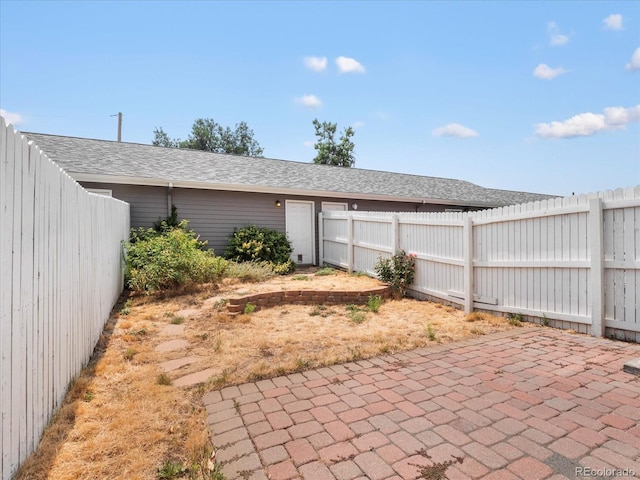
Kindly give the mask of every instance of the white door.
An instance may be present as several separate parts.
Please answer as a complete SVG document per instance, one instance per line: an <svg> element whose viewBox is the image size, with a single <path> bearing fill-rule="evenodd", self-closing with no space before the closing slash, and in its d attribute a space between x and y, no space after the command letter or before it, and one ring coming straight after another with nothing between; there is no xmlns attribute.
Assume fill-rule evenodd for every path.
<svg viewBox="0 0 640 480"><path fill-rule="evenodd" d="M292 244L293 250L291 257L297 264L315 264L315 236L314 213L314 202L308 201L286 200L286 232L288 237Z"/></svg>

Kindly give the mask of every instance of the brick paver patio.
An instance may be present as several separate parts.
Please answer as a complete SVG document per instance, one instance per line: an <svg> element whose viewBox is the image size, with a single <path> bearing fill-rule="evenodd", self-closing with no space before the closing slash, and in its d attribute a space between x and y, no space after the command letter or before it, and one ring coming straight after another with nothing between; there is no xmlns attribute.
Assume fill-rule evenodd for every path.
<svg viewBox="0 0 640 480"><path fill-rule="evenodd" d="M449 345L427 348L294 374L209 392L204 398L216 456L227 479L401 479L432 478L420 469L450 461L445 476L451 480L472 478L513 479L611 478L615 476L640 477L640 377L622 371L624 361L640 356L640 346L542 328L523 328Z"/></svg>

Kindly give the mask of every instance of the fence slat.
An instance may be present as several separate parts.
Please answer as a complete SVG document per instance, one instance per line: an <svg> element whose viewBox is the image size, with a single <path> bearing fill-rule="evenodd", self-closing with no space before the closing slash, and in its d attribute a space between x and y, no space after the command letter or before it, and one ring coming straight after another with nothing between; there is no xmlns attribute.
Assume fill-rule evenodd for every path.
<svg viewBox="0 0 640 480"><path fill-rule="evenodd" d="M463 240L462 245L464 253L464 290L465 294L464 305L465 313L470 314L473 310L473 297L474 293L473 282L473 229L471 217L467 216L464 221L463 226Z"/></svg>
<svg viewBox="0 0 640 480"><path fill-rule="evenodd" d="M590 209L589 220L591 228L589 234L590 238L591 260L591 289L590 293L591 297L591 332L593 336L601 337L605 335L604 305L604 290L603 275L604 249L603 232L602 227L603 223L602 198L592 198L589 202Z"/></svg>
<svg viewBox="0 0 640 480"><path fill-rule="evenodd" d="M13 237L13 216L14 176L15 162L13 161L15 140L12 128L6 125L4 118L0 117L1 142L0 147L0 230L0 292L0 325L2 333L0 337L0 405L2 424L2 465L3 479L7 477L3 473L15 470L17 461L13 448L11 427L12 407L12 377L11 373L12 363L12 338L10 334L12 326L12 310L11 303L12 299L13 263L12 243Z"/></svg>
<svg viewBox="0 0 640 480"><path fill-rule="evenodd" d="M11 370L2 374L11 376L11 443L10 447L13 466L19 464L24 457L24 451L26 447L26 400L24 375L25 371L25 363L24 352L26 344L25 331L25 319L22 312L22 292L20 288L22 273L22 239L21 235L22 223L22 203L21 186L25 160L22 142L16 141L13 146L13 154L17 161L14 171L13 181L15 186L13 198L13 212L12 265L12 286L10 335L12 340L11 345Z"/></svg>

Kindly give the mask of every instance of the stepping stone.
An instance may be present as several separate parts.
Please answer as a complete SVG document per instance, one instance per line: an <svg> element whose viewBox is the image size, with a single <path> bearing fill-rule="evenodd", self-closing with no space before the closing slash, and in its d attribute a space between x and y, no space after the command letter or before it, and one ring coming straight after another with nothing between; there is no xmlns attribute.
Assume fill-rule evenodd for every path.
<svg viewBox="0 0 640 480"><path fill-rule="evenodd" d="M635 358L637 359L630 360L626 362L625 363L623 367L624 372L640 376L640 358Z"/></svg>
<svg viewBox="0 0 640 480"><path fill-rule="evenodd" d="M168 352L188 347L191 344L187 340L181 339L175 339L159 344L155 349L156 352Z"/></svg>
<svg viewBox="0 0 640 480"><path fill-rule="evenodd" d="M201 312L200 311L199 309L184 309L184 310L177 311L175 315L181 317L187 318L195 315Z"/></svg>
<svg viewBox="0 0 640 480"><path fill-rule="evenodd" d="M167 361L160 363L160 367L166 372L174 371L186 365L200 361L200 357L189 356L191 357L186 357Z"/></svg>
<svg viewBox="0 0 640 480"><path fill-rule="evenodd" d="M186 326L179 324L178 325L174 324L170 324L165 326L160 330L159 335L164 336L178 336L183 334Z"/></svg>
<svg viewBox="0 0 640 480"><path fill-rule="evenodd" d="M219 296L214 296L208 298L204 300L203 304L205 307L209 307L213 305L217 302L223 301L222 300L227 297Z"/></svg>
<svg viewBox="0 0 640 480"><path fill-rule="evenodd" d="M211 368L205 370L184 376L172 381L172 385L180 387L195 385L195 384L207 382L212 375L219 370Z"/></svg>

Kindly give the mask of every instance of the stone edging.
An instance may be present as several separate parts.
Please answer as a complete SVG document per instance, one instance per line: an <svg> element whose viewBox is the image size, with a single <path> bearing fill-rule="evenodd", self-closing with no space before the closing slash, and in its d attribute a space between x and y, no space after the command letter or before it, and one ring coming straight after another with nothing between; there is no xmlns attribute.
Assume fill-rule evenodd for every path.
<svg viewBox="0 0 640 480"><path fill-rule="evenodd" d="M386 285L365 290L346 291L344 290L329 290L325 291L313 290L291 290L259 293L236 298L229 299L227 306L227 310L230 315L235 315L244 312L245 306L250 303L256 306L256 310L263 308L272 307L284 304L305 305L325 304L329 305L342 304L365 304L370 296L380 295L384 300L390 298L392 291L391 286Z"/></svg>

